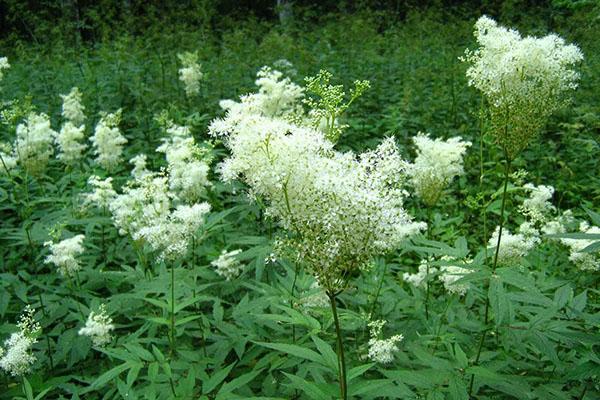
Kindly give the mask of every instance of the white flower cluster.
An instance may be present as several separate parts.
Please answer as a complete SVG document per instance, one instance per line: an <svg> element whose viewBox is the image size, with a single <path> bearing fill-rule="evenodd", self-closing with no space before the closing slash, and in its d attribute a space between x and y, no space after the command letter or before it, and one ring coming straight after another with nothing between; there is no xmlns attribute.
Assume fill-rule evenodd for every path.
<svg viewBox="0 0 600 400"><path fill-rule="evenodd" d="M403 199L404 163L393 140L389 137L376 149L360 155L335 151L322 132L275 117L269 117L265 113L284 115L286 111L296 109L292 103L283 102L285 109L269 109L263 112L255 102L245 103L250 96L243 97L241 103L226 102L227 115L224 119L213 121L209 130L213 135L222 137L232 154L220 167L222 176L226 180L242 177L254 194L268 200L267 215L277 220L283 228L295 236L286 241L287 248L319 278L319 283L327 290L334 291L352 271L364 267L373 255L394 249L406 237L424 228L423 223L414 223L402 207Z"/></svg>
<svg viewBox="0 0 600 400"><path fill-rule="evenodd" d="M0 368L15 377L24 375L28 372L37 359L32 353L31 348L36 342L41 329L40 325L34 319L34 310L28 305L21 316L17 326L19 330L11 335L4 343L5 349L0 348Z"/></svg>
<svg viewBox="0 0 600 400"><path fill-rule="evenodd" d="M547 219L550 214L556 211L556 208L552 205L550 201L554 193L554 187L542 185L537 186L529 183L524 185L525 189L530 192L529 198L525 199L519 209L524 216L533 224L542 223Z"/></svg>
<svg viewBox="0 0 600 400"><path fill-rule="evenodd" d="M210 207L208 203L199 203L191 206L185 205L180 205L170 212L161 218L152 220L150 224L134 232L132 236L134 240L138 240L143 239L158 255L158 261L171 260L184 256L187 250L189 241L204 222L205 215L210 211Z"/></svg>
<svg viewBox="0 0 600 400"><path fill-rule="evenodd" d="M81 159L83 151L87 148L86 144L80 142L85 136L84 132L85 126L81 125L79 127L70 122L66 122L62 127L55 139L57 145L59 149L58 159L59 159L65 163L70 165Z"/></svg>
<svg viewBox="0 0 600 400"><path fill-rule="evenodd" d="M123 137L118 127L122 110L118 110L116 113L110 113L103 116L96 126L94 134L91 139L94 147L94 152L97 156L96 161L103 167L108 170L115 168L120 162L124 144L127 143L127 139Z"/></svg>
<svg viewBox="0 0 600 400"><path fill-rule="evenodd" d="M375 362L383 364L390 364L394 359L394 353L399 351L397 344L403 340L403 335L395 335L387 339L380 339L381 334L386 321L379 320L369 322L368 326L370 327L370 339L368 343L369 350L368 351L368 358Z"/></svg>
<svg viewBox="0 0 600 400"><path fill-rule="evenodd" d="M451 293L455 293L461 296L465 294L469 287L468 283L457 283L457 281L473 271L456 265L440 265L439 267L429 266L429 277L436 276L443 285L446 290ZM403 273L403 280L416 287L425 287L427 276L427 267L428 263L431 263L431 260L422 260L418 268L418 272L413 274L409 273ZM441 261L446 262L456 261L453 258L446 256L442 256Z"/></svg>
<svg viewBox="0 0 600 400"><path fill-rule="evenodd" d="M147 168L147 156L144 154L140 154L130 159L129 163L133 165L134 167L131 172L131 174L134 178L139 180L144 178L147 175L151 173Z"/></svg>
<svg viewBox="0 0 600 400"><path fill-rule="evenodd" d="M85 108L82 103L82 94L77 87L73 87L70 92L66 95L60 95L63 100L62 111L62 115L66 120L70 122L76 127L81 127L86 117L84 113Z"/></svg>
<svg viewBox="0 0 600 400"><path fill-rule="evenodd" d="M187 96L190 97L198 94L200 90L200 82L202 79L203 75L200 64L198 64L198 53L186 52L178 55L183 67L179 69L179 80L184 83L185 91Z"/></svg>
<svg viewBox="0 0 600 400"><path fill-rule="evenodd" d="M207 186L210 186L208 175L210 169L208 164L203 158L204 154L195 142L187 127L172 125L167 130L169 136L157 150L165 154L168 165L169 181L170 190L176 195L178 199L187 203L192 203L199 200L205 192Z"/></svg>
<svg viewBox="0 0 600 400"><path fill-rule="evenodd" d="M49 247L51 254L47 256L44 262L47 263L51 263L58 267L58 272L63 276L72 276L81 269L81 266L77 256L82 255L85 249L82 244L85 236L81 234L68 239L65 239L57 243L54 243L50 241L44 243L44 246Z"/></svg>
<svg viewBox="0 0 600 400"><path fill-rule="evenodd" d="M598 239L593 240L591 239L582 239L562 238L561 242L570 248L570 254L569 258L581 271L600 271L600 252L584 252L583 250L590 245L598 241ZM579 230L583 233L588 234L600 234L600 227L595 226L591 226L586 222L581 222Z"/></svg>
<svg viewBox="0 0 600 400"><path fill-rule="evenodd" d="M526 224L521 227L520 232L512 235L506 227L503 229L498 254L498 264L503 265L515 265L519 263L521 259L529 253L534 247L540 243L539 237L535 234L535 230L531 230L530 225ZM497 226L488 243L488 248L495 251L498 243L499 230L499 226Z"/></svg>
<svg viewBox="0 0 600 400"><path fill-rule="evenodd" d="M223 250L219 257L211 262L211 265L214 267L217 274L223 277L228 281L229 281L235 278L240 274L243 269L243 266L240 261L235 257L243 251L241 249L237 249L229 252Z"/></svg>
<svg viewBox="0 0 600 400"><path fill-rule="evenodd" d="M541 231L547 235L563 233L567 231L567 226L572 224L576 221L571 210L565 210L562 214L555 217L555 218L548 221L542 226Z"/></svg>
<svg viewBox="0 0 600 400"><path fill-rule="evenodd" d="M407 164L407 172L411 178L411 182L418 196L423 200L425 204L431 206L435 205L445 188L451 180L457 176L464 174L463 163L464 154L471 143L467 141L462 141L462 138L458 137L451 138L445 141L441 139L431 139L428 134L419 133L412 139L417 149L417 156L413 164Z"/></svg>
<svg viewBox="0 0 600 400"><path fill-rule="evenodd" d="M492 120L499 141L510 157L514 157L538 132L545 122L546 118L562 105L565 92L576 88L579 75L571 68L584 58L578 46L565 44L564 40L553 33L541 38L523 37L515 30L504 28L488 17L482 16L475 25L475 35L479 46L475 51L467 50L463 60L471 64L467 71L469 84L482 91L490 103Z"/></svg>
<svg viewBox="0 0 600 400"><path fill-rule="evenodd" d="M93 204L102 209L108 209L111 202L117 195L116 191L113 188L112 181L112 177L109 177L104 180L97 176L93 175L88 180L88 184L94 188L92 192L84 195L84 207Z"/></svg>
<svg viewBox="0 0 600 400"><path fill-rule="evenodd" d="M10 68L10 65L7 57L0 57L0 82L3 78L4 74L3 75L3 70Z"/></svg>
<svg viewBox="0 0 600 400"><path fill-rule="evenodd" d="M16 129L16 134L15 153L20 164L31 174L37 174L41 172L45 169L54 150L52 146L56 133L51 127L49 118L46 114L30 113L25 122L18 125Z"/></svg>
<svg viewBox="0 0 600 400"><path fill-rule="evenodd" d="M90 337L94 346L101 347L109 343L112 339L110 332L115 329L111 318L106 311L106 307L103 303L99 308L98 312L91 311L84 327L79 330L79 335Z"/></svg>
<svg viewBox="0 0 600 400"><path fill-rule="evenodd" d="M416 287L422 287L426 284L427 274L427 268L428 260L422 260L418 268L418 272L413 274L406 272L402 275L403 280ZM429 267L429 274L433 274L437 272L437 268L433 267Z"/></svg>
<svg viewBox="0 0 600 400"><path fill-rule="evenodd" d="M444 287L449 293L454 293L460 296L464 296L469 288L469 283L457 283L458 280L471 273L472 271L466 268L461 267L456 265L440 265L440 271L439 280L443 283ZM442 257L442 261L454 261L454 259L447 256Z"/></svg>

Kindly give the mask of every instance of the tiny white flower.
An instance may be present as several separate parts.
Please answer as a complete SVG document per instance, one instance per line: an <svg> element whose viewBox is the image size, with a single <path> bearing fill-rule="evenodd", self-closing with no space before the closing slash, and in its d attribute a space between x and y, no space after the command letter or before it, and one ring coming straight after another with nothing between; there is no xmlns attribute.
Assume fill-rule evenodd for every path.
<svg viewBox="0 0 600 400"><path fill-rule="evenodd" d="M91 311L84 327L79 330L79 335L91 337L94 346L101 347L109 343L112 339L111 333L109 333L115 329L112 319L108 314L106 310L106 307L103 303L99 308L98 312Z"/></svg>

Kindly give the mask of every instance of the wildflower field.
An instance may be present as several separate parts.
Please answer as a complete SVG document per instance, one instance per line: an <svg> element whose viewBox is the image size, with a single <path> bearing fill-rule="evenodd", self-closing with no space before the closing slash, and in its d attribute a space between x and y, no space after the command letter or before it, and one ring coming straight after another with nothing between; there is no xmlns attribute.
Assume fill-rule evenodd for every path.
<svg viewBox="0 0 600 400"><path fill-rule="evenodd" d="M306 3L284 18L234 14L216 26L198 5L212 2L193 2L199 22L160 25L156 20L106 25L121 7L113 4L91 27L78 19L76 25L43 24L13 0L1 6L15 28L0 35L0 399L409 399L446 400L489 399L591 400L600 398L600 46L600 4L594 0L539 2L539 8L518 8L519 2L485 2L478 8L430 6L382 10L376 7L322 12Z"/></svg>

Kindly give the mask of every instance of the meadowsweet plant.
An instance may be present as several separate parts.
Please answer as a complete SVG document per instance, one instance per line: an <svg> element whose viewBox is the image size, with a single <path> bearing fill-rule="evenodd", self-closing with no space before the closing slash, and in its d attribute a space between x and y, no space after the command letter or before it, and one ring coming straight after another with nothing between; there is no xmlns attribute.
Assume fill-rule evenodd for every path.
<svg viewBox="0 0 600 400"><path fill-rule="evenodd" d="M44 262L54 264L57 268L58 271L62 276L71 277L77 273L81 268L81 264L77 257L84 253L85 250L82 243L85 238L85 235L80 234L56 243L49 241L45 242L44 246L49 248L50 253L46 258Z"/></svg>
<svg viewBox="0 0 600 400"><path fill-rule="evenodd" d="M185 91L187 96L190 97L198 95L200 90L200 82L203 77L201 66L198 62L198 52L185 52L177 55L178 57L182 65L182 66L179 70L179 80L184 83Z"/></svg>
<svg viewBox="0 0 600 400"><path fill-rule="evenodd" d="M123 146L128 140L122 135L118 127L121 117L121 109L114 113L104 114L96 126L94 134L90 139L93 145L94 151L96 155L96 162L109 171L114 169L120 164L123 151Z"/></svg>
<svg viewBox="0 0 600 400"><path fill-rule="evenodd" d="M524 200L520 208L521 213L530 221L533 223L544 223L548 218L556 209L551 202L552 197L554 193L554 187L542 185L536 186L530 183L523 186L530 194L528 198Z"/></svg>
<svg viewBox="0 0 600 400"><path fill-rule="evenodd" d="M18 158L17 158L11 145L7 143L0 143L0 174L5 175L10 175L12 170L16 168L18 162Z"/></svg>
<svg viewBox="0 0 600 400"><path fill-rule="evenodd" d="M445 189L452 180L456 177L464 174L463 163L463 157L471 143L467 141L463 141L460 137L451 138L447 140L437 139L431 139L428 134L420 133L412 139L417 149L417 155L414 162L407 164L407 173L410 177L410 181L416 193L427 206L431 207L435 205Z"/></svg>
<svg viewBox="0 0 600 400"><path fill-rule="evenodd" d="M27 172L33 175L38 175L44 171L50 159L54 152L53 144L54 138L57 134L51 127L49 117L45 114L32 112L28 116L25 122L18 125L16 129L16 141L14 146L16 155L19 163Z"/></svg>
<svg viewBox="0 0 600 400"><path fill-rule="evenodd" d="M469 284L460 282L456 282L473 271L458 265L446 265L446 263L456 261L452 257L444 256L441 259L443 263L439 266L439 274L438 278L442 283L447 292L457 294L461 296L465 295L469 288Z"/></svg>
<svg viewBox="0 0 600 400"><path fill-rule="evenodd" d="M425 228L423 223L415 223L403 208L403 184L405 180L404 163L392 138L386 139L375 149L359 155L338 152L333 147L338 135L290 122L280 117L272 117L246 110L243 98L238 105L227 104L228 112L226 117L211 124L210 133L223 139L231 154L219 168L224 179L241 178L249 185L254 196L262 197L268 202L267 215L275 220L289 235L280 239L280 252L289 254L313 274L330 298L338 340L337 345L340 364L340 389L342 398L347 398L344 353L336 306L336 298L347 286L353 275L367 268L372 257L393 250L407 237ZM335 113L339 112L342 93L328 84L329 80L325 77L325 82L309 81L309 87L322 89L320 94L331 97L326 104L310 103L315 105L330 106ZM359 84L356 94L367 85ZM339 114L330 114L333 119Z"/></svg>
<svg viewBox="0 0 600 400"><path fill-rule="evenodd" d="M29 372L32 366L38 360L32 351L32 347L37 343L37 338L41 332L41 328L38 322L34 318L34 311L28 304L23 312L17 325L18 331L13 333L4 343L4 348L0 347L0 368L14 377L21 376Z"/></svg>
<svg viewBox="0 0 600 400"><path fill-rule="evenodd" d="M86 321L85 326L79 330L78 335L87 336L91 339L94 346L98 347L102 347L109 343L112 339L111 333L115 328L111 317L108 315L105 304L101 304L97 312L91 311Z"/></svg>
<svg viewBox="0 0 600 400"><path fill-rule="evenodd" d="M60 95L63 100L62 111L62 116L69 122L76 127L81 127L86 117L84 113L85 107L82 103L82 94L77 87L73 87L70 92L66 95Z"/></svg>
<svg viewBox="0 0 600 400"><path fill-rule="evenodd" d="M516 30L504 28L487 16L482 16L475 25L475 34L479 47L474 50L467 50L463 59L469 66L467 73L469 84L482 92L488 101L493 133L508 158L512 159L536 137L550 115L565 104L567 94L577 87L579 76L572 68L584 58L580 50L576 45L565 43L564 39L554 34L539 38L529 36L523 37Z"/></svg>
<svg viewBox="0 0 600 400"><path fill-rule="evenodd" d="M86 206L94 205L102 209L108 209L113 199L117 198L117 193L114 189L112 184L113 178L109 177L103 180L99 176L93 175L88 178L88 185L92 187L92 191L83 195L83 205Z"/></svg>
<svg viewBox="0 0 600 400"><path fill-rule="evenodd" d="M243 265L242 265L237 257L242 251L241 249L237 249L231 251L223 250L217 259L216 259L211 262L211 266L215 267L215 272L229 281L235 278L240 274L243 269Z"/></svg>

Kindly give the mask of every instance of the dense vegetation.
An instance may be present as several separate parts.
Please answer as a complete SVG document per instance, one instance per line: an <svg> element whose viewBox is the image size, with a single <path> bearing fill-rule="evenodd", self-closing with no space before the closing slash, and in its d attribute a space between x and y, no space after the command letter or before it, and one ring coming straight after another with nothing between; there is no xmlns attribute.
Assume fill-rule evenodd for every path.
<svg viewBox="0 0 600 400"><path fill-rule="evenodd" d="M11 68L1 70L2 121L0 141L11 146L31 111L48 114L50 126L58 132L67 119L61 112L64 95L79 87L85 109L85 143L101 125L107 131L117 128L127 140L120 163L98 163L91 147L71 165L53 155L41 171L20 165L0 175L0 277L0 347L9 348L8 338L20 329L35 337L30 371L11 375L3 363L0 398L325 399L340 397L340 344L345 350L349 398L454 399L593 399L600 396L600 257L596 227L600 226L600 120L598 10L591 1L571 9L555 1L550 8L532 1L526 14L499 1L481 9L403 6L389 14L383 1L373 11L345 12L317 16L323 9L305 7L283 26L266 13L244 18L233 12L222 22L215 22L225 3L195 2L197 21L178 8L168 17L183 20L173 28L156 25L152 12L130 30L106 24L115 10L93 20L95 6L82 7L91 22L79 30L66 15L53 26L42 12L30 27L3 31L2 57L7 57ZM228 116L218 102L257 91L256 75L264 65L283 72L313 99L299 113L327 107L317 100L329 98L321 68L332 73L332 83L345 85L348 99L355 80L368 80L347 110L334 118L325 133L347 126L312 162L327 164L344 152L374 151L385 138L393 137L403 159L413 166L418 163L418 131L443 140L460 136L467 145L462 168L433 199L424 197L410 178L388 177L411 194L402 199L404 211L428 225L388 252L370 251L362 268L347 267L338 275L345 285L316 269L306 249L281 244L307 236L315 221L287 218L280 210L262 171L241 170L240 178L227 183L220 174L220 162L237 156L235 142L215 134L214 119ZM495 12L502 24L539 37L553 31L580 48L585 58L575 68L582 76L569 104L556 110L530 145L510 159L510 178L505 181L506 154L498 143L490 102L466 80L467 64L458 59L476 46L472 27L482 11ZM86 201L92 175L109 178L120 195L127 188L148 190L149 201L171 202L171 211L190 200L192 223L170 213L166 231L139 233L115 222L114 201L98 208ZM519 227L533 219L526 202L541 187L552 187L545 222L560 222L563 231L541 235L523 256L504 265L494 262L493 229L500 224L518 240ZM144 169L126 161L144 153L152 180L174 174L178 136L195 143L186 168L210 167L205 185L184 193L155 189L165 182L145 185ZM83 235L76 273L57 269L50 257L53 243ZM109 317L114 328L100 339L81 333L91 312ZM197 94L180 79L180 67L200 63L202 76ZM175 258L162 245L173 231L186 239L185 254ZM593 266L582 269L568 240L584 240ZM32 21L17 2L8 2L5 19ZM16 326L27 305L31 306L31 320ZM387 344L387 359L371 349ZM458 268L459 275L448 279L447 267ZM291 124L290 138L303 130ZM582 221L593 227L579 233ZM210 213L193 206L210 205Z"/></svg>

